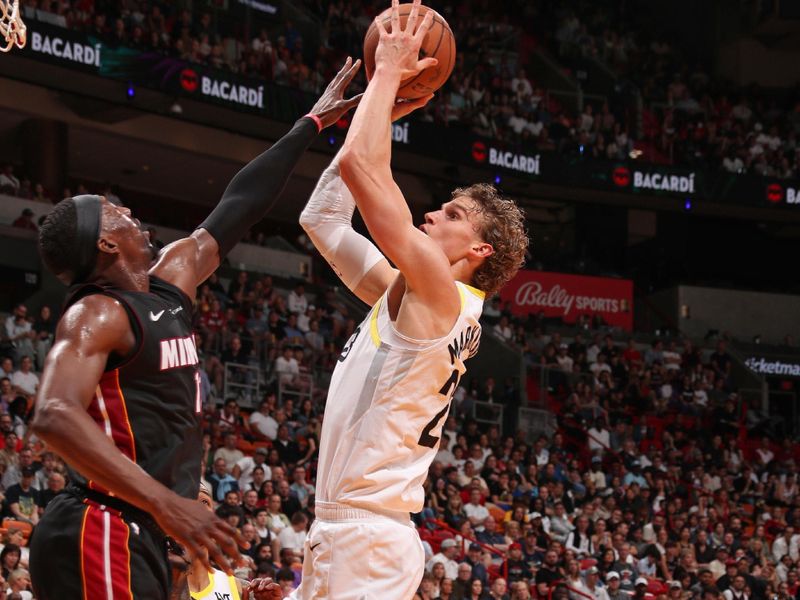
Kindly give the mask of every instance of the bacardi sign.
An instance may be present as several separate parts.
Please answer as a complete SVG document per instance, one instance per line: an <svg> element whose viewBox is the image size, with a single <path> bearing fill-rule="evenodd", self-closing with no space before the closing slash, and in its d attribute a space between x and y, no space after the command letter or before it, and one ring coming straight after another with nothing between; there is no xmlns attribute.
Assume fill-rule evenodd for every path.
<svg viewBox="0 0 800 600"><path fill-rule="evenodd" d="M597 316L610 325L619 327L631 331L633 323L633 283L629 280L571 275L567 274L535 271L520 271L501 292L501 299L511 302L511 312L521 316L543 312L546 318L559 318L568 323L574 323L580 315Z"/></svg>

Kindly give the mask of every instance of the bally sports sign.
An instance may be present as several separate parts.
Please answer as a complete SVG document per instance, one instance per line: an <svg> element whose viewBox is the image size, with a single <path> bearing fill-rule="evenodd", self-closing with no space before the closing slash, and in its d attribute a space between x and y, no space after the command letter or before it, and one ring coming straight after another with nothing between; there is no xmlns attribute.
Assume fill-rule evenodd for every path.
<svg viewBox="0 0 800 600"><path fill-rule="evenodd" d="M560 273L533 271L520 271L503 289L500 294L502 300L510 302L512 314L521 316L543 312L546 318L560 318L567 323L574 323L580 315L599 316L610 325L620 327L629 331L633 325L633 284L631 280L572 275Z"/></svg>

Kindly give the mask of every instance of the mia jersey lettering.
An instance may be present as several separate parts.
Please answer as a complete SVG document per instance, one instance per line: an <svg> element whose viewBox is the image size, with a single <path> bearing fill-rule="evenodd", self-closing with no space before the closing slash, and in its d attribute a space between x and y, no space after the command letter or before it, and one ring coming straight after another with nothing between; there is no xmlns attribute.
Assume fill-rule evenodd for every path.
<svg viewBox="0 0 800 600"><path fill-rule="evenodd" d="M479 345L481 329L478 320L482 311L484 292L456 281L461 301L460 314L451 331L440 339L423 341L412 339L397 332L390 320L386 293L382 296L346 344L335 368L330 386L321 435L316 497L318 502L339 503L366 510L416 513L422 509L424 498L422 485L438 448L439 439L452 397L465 370L464 361L476 354Z"/></svg>

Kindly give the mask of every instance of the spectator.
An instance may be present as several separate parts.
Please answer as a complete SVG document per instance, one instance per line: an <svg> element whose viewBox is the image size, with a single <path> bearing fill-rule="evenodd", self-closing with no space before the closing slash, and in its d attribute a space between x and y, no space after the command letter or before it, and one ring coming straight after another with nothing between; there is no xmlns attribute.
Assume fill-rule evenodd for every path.
<svg viewBox="0 0 800 600"><path fill-rule="evenodd" d="M258 411L252 413L249 420L251 430L257 439L260 439L272 441L276 439L278 431L278 424L271 414L271 409L272 403L266 399L260 403Z"/></svg>
<svg viewBox="0 0 800 600"><path fill-rule="evenodd" d="M484 531L484 523L489 516L489 511L482 503L482 497L480 489L474 487L470 492L470 502L464 505L464 511L466 515L473 527L474 531L479 532Z"/></svg>
<svg viewBox="0 0 800 600"><path fill-rule="evenodd" d="M255 449L253 456L244 456L237 461L231 472L232 476L238 480L239 490L250 490L254 477L254 471L258 468L261 472L261 476L266 479L271 478L271 468L265 463L268 451L265 447L260 447Z"/></svg>
<svg viewBox="0 0 800 600"><path fill-rule="evenodd" d="M514 542L509 547L509 555L503 566L503 572L508 572L508 582L512 583L518 581L526 581L533 576L527 563L523 558L522 553L522 546L518 543Z"/></svg>
<svg viewBox="0 0 800 600"><path fill-rule="evenodd" d="M273 535L278 536L282 530L290 526L290 521L286 514L282 513L282 500L280 494L274 494L269 498L268 509L268 515L267 520L269 529Z"/></svg>
<svg viewBox="0 0 800 600"><path fill-rule="evenodd" d="M0 172L0 193L16 196L19 194L20 186L20 181L14 174L14 167L10 164L5 164Z"/></svg>
<svg viewBox="0 0 800 600"><path fill-rule="evenodd" d="M309 502L309 498L315 494L315 488L306 481L306 469L298 465L293 472L293 482L290 487L291 492L298 498L302 507L305 508Z"/></svg>
<svg viewBox="0 0 800 600"><path fill-rule="evenodd" d="M38 232L38 228L33 219L34 215L33 211L26 207L17 218L13 221L12 226L16 228L28 230L35 232Z"/></svg>
<svg viewBox="0 0 800 600"><path fill-rule="evenodd" d="M232 474L238 462L244 458L243 452L237 448L238 438L237 434L231 432L224 435L224 446L217 449L214 455L215 464L218 459L224 460L226 472Z"/></svg>
<svg viewBox="0 0 800 600"><path fill-rule="evenodd" d="M308 519L302 511L298 511L291 517L290 527L285 527L278 533L278 538L282 550L290 550L297 558L302 557L307 534L306 529L308 523Z"/></svg>
<svg viewBox="0 0 800 600"><path fill-rule="evenodd" d="M18 361L23 355L31 356L34 354L33 339L36 337L31 324L27 319L27 307L23 304L18 304L14 309L13 315L9 316L6 320L5 327L7 339L11 342L14 349L14 356ZM6 371L6 365L4 365L2 375L10 377L11 373Z"/></svg>
<svg viewBox="0 0 800 600"><path fill-rule="evenodd" d="M228 398L225 402L224 407L219 411L218 418L218 427L220 432L224 434L231 433L238 434L242 428L242 419L239 410L238 404L236 398Z"/></svg>
<svg viewBox="0 0 800 600"><path fill-rule="evenodd" d="M451 538L444 539L440 546L440 552L434 555L426 564L426 571L430 572L434 563L442 563L445 568L445 577L456 580L459 576L459 564L454 560L458 553L458 545L456 541Z"/></svg>
<svg viewBox="0 0 800 600"><path fill-rule="evenodd" d="M303 282L297 282L293 290L289 293L287 301L289 312L296 315L305 314L308 308L309 304L307 297L305 295L305 287Z"/></svg>
<svg viewBox="0 0 800 600"><path fill-rule="evenodd" d="M35 396L39 383L39 377L32 371L33 361L29 355L23 355L20 361L20 369L12 374L11 381L12 385L17 393L27 396Z"/></svg>
<svg viewBox="0 0 800 600"><path fill-rule="evenodd" d="M45 305L41 307L39 315L31 327L35 333L35 345L36 367L41 371L44 365L44 360L52 345L55 335L56 321L49 306Z"/></svg>
<svg viewBox="0 0 800 600"><path fill-rule="evenodd" d="M42 503L39 491L32 486L35 475L35 470L31 467L24 467L21 472L21 477L20 482L12 485L6 490L6 500L12 517L21 521L27 522L34 526L38 523L42 508Z"/></svg>
<svg viewBox="0 0 800 600"><path fill-rule="evenodd" d="M239 491L238 483L235 478L229 474L227 464L225 459L221 457L213 460L213 471L207 475L207 479L212 487L213 497L216 502L222 502L229 491Z"/></svg>

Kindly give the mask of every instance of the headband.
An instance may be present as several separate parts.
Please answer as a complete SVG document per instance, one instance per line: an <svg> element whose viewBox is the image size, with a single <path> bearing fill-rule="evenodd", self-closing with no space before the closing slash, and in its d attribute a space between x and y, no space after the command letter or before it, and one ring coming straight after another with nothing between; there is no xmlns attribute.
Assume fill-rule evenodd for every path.
<svg viewBox="0 0 800 600"><path fill-rule="evenodd" d="M97 252L97 241L99 237L101 226L101 197L96 195L80 195L72 198L76 211L76 230L74 254L75 274L72 283L79 283L89 276L95 267Z"/></svg>

